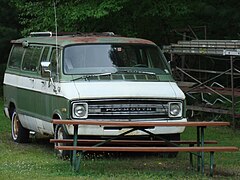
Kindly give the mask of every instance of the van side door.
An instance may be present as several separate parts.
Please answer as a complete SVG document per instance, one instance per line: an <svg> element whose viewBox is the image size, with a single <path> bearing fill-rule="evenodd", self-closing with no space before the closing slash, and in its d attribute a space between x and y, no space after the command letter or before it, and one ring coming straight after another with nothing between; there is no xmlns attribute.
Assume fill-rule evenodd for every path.
<svg viewBox="0 0 240 180"><path fill-rule="evenodd" d="M30 46L26 48L25 47L25 52L23 56L23 59L21 69L21 74L19 77L19 90L18 99L18 105L25 115L30 116L35 116L36 111L35 106L35 98L37 94L37 92L35 89L35 82L38 77L37 71L37 67L42 49L42 47L38 46Z"/></svg>
<svg viewBox="0 0 240 180"><path fill-rule="evenodd" d="M18 86L18 100L17 98L18 105L19 117L21 118L23 126L27 128L28 129L36 131L38 130L38 126L36 122L37 117L38 119L38 115L36 112L36 102L37 104L36 98L39 94L38 90L35 87L36 80L40 77L39 76L37 71L38 69L38 65L40 57L42 51L42 47L37 45L31 45L27 47L26 46L24 53L21 68L21 74L19 75Z"/></svg>
<svg viewBox="0 0 240 180"><path fill-rule="evenodd" d="M36 85L41 93L37 100L39 102L36 104L37 112L40 116L42 120L43 129L42 130L48 134L52 134L53 132L52 126L50 124L52 117L54 109L54 104L56 104L55 99L57 98L57 94L56 90L58 82L57 64L59 64L55 61L57 60L56 55L56 48L51 46L45 46L43 51L39 65L39 72L41 75L41 62L50 62L50 65L48 70L51 72L48 76L41 76L39 81Z"/></svg>

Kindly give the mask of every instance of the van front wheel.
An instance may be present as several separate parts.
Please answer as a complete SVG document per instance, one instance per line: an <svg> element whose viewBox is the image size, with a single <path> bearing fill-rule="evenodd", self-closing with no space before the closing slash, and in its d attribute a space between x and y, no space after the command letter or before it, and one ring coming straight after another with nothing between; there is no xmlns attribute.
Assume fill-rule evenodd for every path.
<svg viewBox="0 0 240 180"><path fill-rule="evenodd" d="M54 135L54 139L62 140L65 139L69 139L69 135L67 135L67 133L65 131L63 126L61 125L57 125L55 129ZM57 150L56 152L57 156L59 156L61 158L65 159L69 159L70 157L70 151L62 150ZM55 143L55 146L62 146L66 145L66 143Z"/></svg>
<svg viewBox="0 0 240 180"><path fill-rule="evenodd" d="M29 130L23 127L15 110L12 115L12 138L15 142L20 143L27 143L29 140Z"/></svg>

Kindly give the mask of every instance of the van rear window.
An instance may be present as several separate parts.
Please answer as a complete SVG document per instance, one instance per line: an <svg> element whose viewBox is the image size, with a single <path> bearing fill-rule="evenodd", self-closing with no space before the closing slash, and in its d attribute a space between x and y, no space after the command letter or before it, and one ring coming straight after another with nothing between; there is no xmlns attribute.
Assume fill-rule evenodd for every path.
<svg viewBox="0 0 240 180"><path fill-rule="evenodd" d="M21 47L23 46L14 45L10 56L8 67L14 68L18 68L19 69L21 65L22 55L23 57L24 48Z"/></svg>
<svg viewBox="0 0 240 180"><path fill-rule="evenodd" d="M32 46L27 48L25 53L24 56L22 67L23 70L30 71L37 71L37 68L41 53L42 49L42 47L36 47Z"/></svg>

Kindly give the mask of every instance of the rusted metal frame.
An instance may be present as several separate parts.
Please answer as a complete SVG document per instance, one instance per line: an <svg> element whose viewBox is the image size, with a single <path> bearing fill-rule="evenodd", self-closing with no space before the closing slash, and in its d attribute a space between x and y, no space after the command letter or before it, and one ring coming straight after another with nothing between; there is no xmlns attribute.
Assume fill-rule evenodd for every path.
<svg viewBox="0 0 240 180"><path fill-rule="evenodd" d="M188 27L194 36L196 40L197 39L198 40L199 39L196 34L193 30L191 26L189 24Z"/></svg>
<svg viewBox="0 0 240 180"><path fill-rule="evenodd" d="M234 87L234 73L233 75L234 71L233 58L233 56L230 56L231 71L231 82L232 96L232 120L234 128L236 128L235 123L235 102Z"/></svg>
<svg viewBox="0 0 240 180"><path fill-rule="evenodd" d="M207 73L214 74L220 74L224 72L222 71L214 71L208 70L198 69L184 68L180 68L184 71L197 72ZM229 72L224 71L226 75L231 75L231 72L227 73ZM239 77L240 74L238 73L234 73L234 75L238 75ZM240 72L238 69L234 68L235 71ZM231 71L229 69L226 71Z"/></svg>
<svg viewBox="0 0 240 180"><path fill-rule="evenodd" d="M191 106L187 105L187 109L191 110L208 112L213 113L223 114L227 114L232 115L232 111L231 110L219 109L207 107L205 107Z"/></svg>
<svg viewBox="0 0 240 180"><path fill-rule="evenodd" d="M236 68L233 67L234 71L236 71L238 76L239 74L240 76L239 72L240 74L240 70ZM235 73L234 74L235 76Z"/></svg>
<svg viewBox="0 0 240 180"><path fill-rule="evenodd" d="M177 69L192 79L199 83L200 84L192 88L185 93L187 93L193 90L198 87L203 85L205 87L211 91L218 95L229 102L232 103L232 101L227 98L210 87L205 85L204 84L210 81L211 80L212 80L224 74L222 73L218 75L213 78L211 78L211 79L204 82L202 82L192 76L181 69L182 68L176 67ZM227 72L230 71L230 69L224 72L225 73Z"/></svg>
<svg viewBox="0 0 240 180"><path fill-rule="evenodd" d="M198 80L181 69L179 67L178 70L180 70L180 71L188 76L200 84L196 85L198 86L195 86L186 92L189 92L203 85L205 87L211 91L221 96L227 100L229 101L231 100L227 99L219 93L213 89L208 86L204 85L205 84L208 82L209 82L215 79L216 78L222 76L220 75L224 75L222 74L218 75L204 82L202 82ZM227 72L231 69L228 70L224 72Z"/></svg>

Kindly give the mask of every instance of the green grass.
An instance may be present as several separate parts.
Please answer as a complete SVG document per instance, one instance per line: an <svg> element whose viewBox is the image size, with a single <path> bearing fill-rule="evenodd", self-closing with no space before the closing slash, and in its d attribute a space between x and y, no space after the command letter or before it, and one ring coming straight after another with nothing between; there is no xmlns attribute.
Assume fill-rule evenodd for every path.
<svg viewBox="0 0 240 180"><path fill-rule="evenodd" d="M31 143L25 144L19 144L15 143L11 140L10 121L5 118L1 110L0 117L0 180L11 179L22 179L26 180L31 179L72 179L100 179L98 180L112 179L126 180L143 179L209 179L209 176L202 176L196 171L190 169L187 153L179 153L178 158L164 158L155 154L151 155L142 155L120 154L87 154L81 164L81 173L76 173L72 172L69 161L64 161L56 157L53 149L53 145L49 143L49 137L40 137L40 136L31 138ZM234 153L215 153L215 161L216 165L214 179L240 179L240 152L236 152ZM218 128L206 128L206 139L217 140L219 141L219 145L232 145L240 147L240 134L239 130L233 130L227 127L222 127ZM187 128L182 137L184 139L194 139L196 134L195 128ZM209 162L208 153L206 153L206 168L208 168ZM2 107L2 100L0 100L0 107ZM208 169L206 169L206 173L208 173Z"/></svg>

